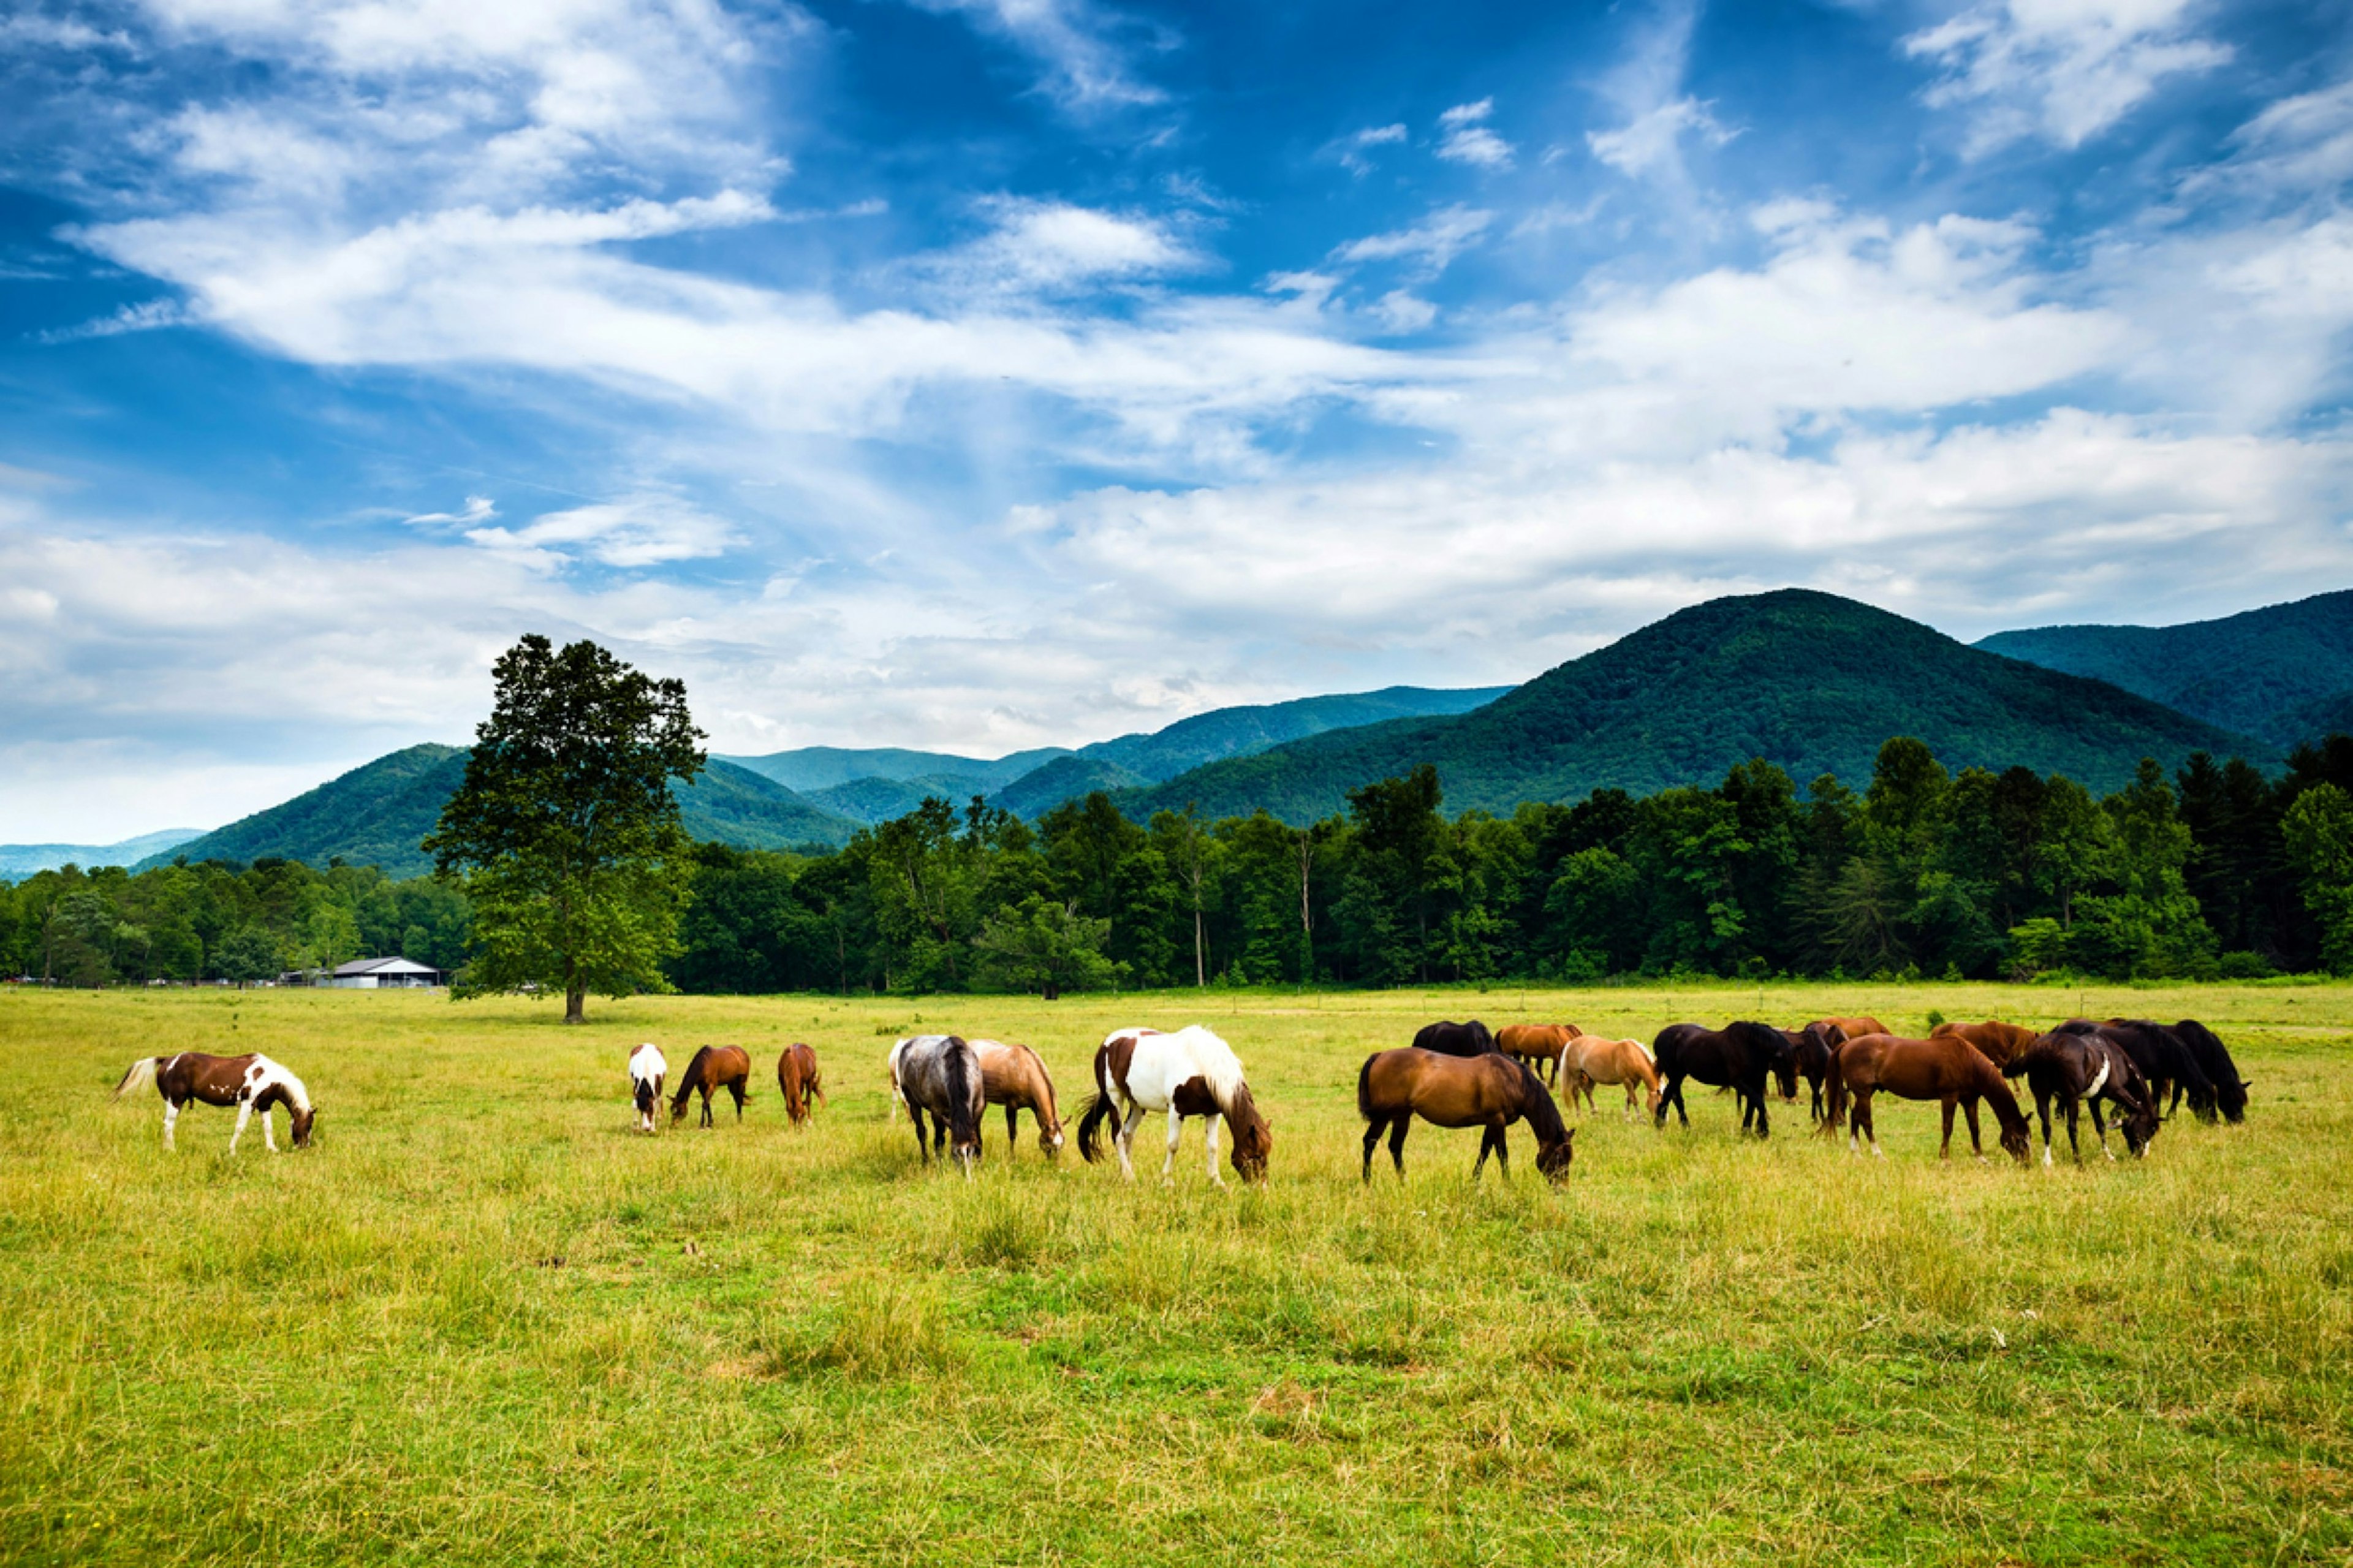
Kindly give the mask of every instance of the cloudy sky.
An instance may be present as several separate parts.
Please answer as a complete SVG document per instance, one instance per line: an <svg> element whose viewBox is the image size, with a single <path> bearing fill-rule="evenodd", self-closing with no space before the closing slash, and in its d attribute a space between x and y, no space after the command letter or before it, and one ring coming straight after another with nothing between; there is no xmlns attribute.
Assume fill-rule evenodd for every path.
<svg viewBox="0 0 2353 1568"><path fill-rule="evenodd" d="M1154 728L1207 707L1384 685L1512 682L1697 599L1797 583L1853 595L1963 635L2062 620L2182 621L2353 584L2346 405L2353 291L2353 13L2336 0L1778 0L1775 5L1194 4L1075 0L12 0L0 6L0 840L94 839L230 819L399 744L466 739L487 706L489 661L521 631L593 637L689 687L717 750L901 743L988 753Z"/></svg>

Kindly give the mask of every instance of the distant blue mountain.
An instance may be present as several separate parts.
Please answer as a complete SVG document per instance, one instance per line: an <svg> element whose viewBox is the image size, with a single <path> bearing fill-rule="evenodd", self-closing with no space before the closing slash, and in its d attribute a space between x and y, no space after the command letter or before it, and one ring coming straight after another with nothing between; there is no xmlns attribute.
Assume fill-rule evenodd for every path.
<svg viewBox="0 0 2353 1568"><path fill-rule="evenodd" d="M131 867L145 858L204 836L205 829L177 828L151 833L104 846L50 844L0 845L0 880L13 880L71 864L87 868L111 866Z"/></svg>

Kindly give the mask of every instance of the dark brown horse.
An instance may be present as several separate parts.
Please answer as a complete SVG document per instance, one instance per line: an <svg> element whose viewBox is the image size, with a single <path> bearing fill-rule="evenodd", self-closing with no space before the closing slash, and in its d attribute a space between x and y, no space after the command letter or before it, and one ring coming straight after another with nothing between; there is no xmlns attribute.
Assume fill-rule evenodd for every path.
<svg viewBox="0 0 2353 1568"><path fill-rule="evenodd" d="M2053 1033L2103 1034L2128 1055L2147 1084L2151 1104L2163 1110L2169 1090L2175 1110L2186 1094L2193 1111L2201 1120L2211 1121L2217 1114L2218 1089L2184 1041L2172 1029L2150 1020L2109 1019L2103 1022L2076 1018L2059 1025Z"/></svg>
<svg viewBox="0 0 2353 1568"><path fill-rule="evenodd" d="M1547 1025L1511 1025L1494 1032L1495 1046L1502 1054L1539 1066L1547 1084L1558 1084L1564 1050L1583 1033L1577 1026L1565 1024Z"/></svg>
<svg viewBox="0 0 2353 1568"><path fill-rule="evenodd" d="M2214 1086L2218 1108L2224 1119L2233 1124L2243 1123L2248 1099L2249 1082L2242 1078L2227 1048L2215 1034L2197 1019L2182 1019L2171 1028Z"/></svg>
<svg viewBox="0 0 2353 1568"><path fill-rule="evenodd" d="M1778 1027L1738 1020L1715 1032L1692 1022L1669 1026L1655 1037L1652 1053L1663 1084L1653 1123L1662 1127L1671 1107L1687 1128L1689 1121L1682 1088L1685 1078L1734 1090L1742 1108L1742 1131L1753 1125L1759 1138L1770 1136L1767 1104L1768 1075L1778 1078L1786 1098L1795 1098L1795 1063L1789 1041Z"/></svg>
<svg viewBox="0 0 2353 1568"><path fill-rule="evenodd" d="M1833 1051L1844 1038L1825 1023L1815 1022L1795 1030L1784 1029L1779 1031L1790 1044L1794 1074L1804 1079L1809 1084L1810 1118L1817 1125L1824 1120L1826 1113L1823 1088ZM1794 1101L1794 1084L1786 1098Z"/></svg>
<svg viewBox="0 0 2353 1568"><path fill-rule="evenodd" d="M2037 1038L2001 1069L2009 1077L2024 1076L2034 1095L2042 1132L2044 1166L2052 1166L2052 1101L2058 1099L2065 1113L2074 1162L2083 1163L2078 1137L2078 1108L2089 1103L2103 1153L2113 1160L2099 1104L2103 1098L2119 1108L2121 1127L2131 1153L2142 1157L2161 1123L2146 1085L2129 1054L2104 1034L2055 1032Z"/></svg>
<svg viewBox="0 0 2353 1568"><path fill-rule="evenodd" d="M824 1097L816 1053L807 1044L796 1042L786 1048L777 1060L777 1078L790 1122L797 1127L810 1121L814 1102L823 1102Z"/></svg>
<svg viewBox="0 0 2353 1568"><path fill-rule="evenodd" d="M175 1149L174 1125L181 1110L193 1100L218 1107L237 1106L238 1113L230 1145L232 1155L250 1116L260 1113L267 1148L277 1152L270 1120L271 1108L283 1103L289 1110L293 1147L308 1147L317 1114L301 1082L280 1065L259 1054L223 1058L185 1051L174 1056L142 1058L133 1062L112 1093L117 1101L141 1087L153 1083L164 1100L164 1135L167 1149Z"/></svg>
<svg viewBox="0 0 2353 1568"><path fill-rule="evenodd" d="M698 1050L683 1074L672 1105L673 1124L683 1120L691 1100L699 1089L702 1098L700 1127L709 1128L714 1125L711 1104L713 1093L723 1089L733 1095L740 1123L744 1106L748 1095L750 1059L747 1052L737 1046L705 1046Z"/></svg>
<svg viewBox="0 0 2353 1568"><path fill-rule="evenodd" d="M2000 1070L1966 1040L1951 1036L1917 1040L1876 1033L1842 1043L1833 1057L1830 1077L1829 1117L1821 1131L1832 1133L1852 1105L1851 1151L1857 1150L1858 1139L1867 1139L1875 1156L1884 1154L1876 1141L1872 1102L1880 1090L1910 1100L1941 1101L1944 1136L1939 1156L1948 1158L1956 1107L1965 1108L1974 1152L1983 1159L1978 1104L1981 1099L1991 1106L2001 1127L2000 1146L2022 1163L2028 1157L2031 1129Z"/></svg>
<svg viewBox="0 0 2353 1568"><path fill-rule="evenodd" d="M1974 1024L1951 1021L1938 1024L1931 1030L1930 1038L1955 1037L1965 1039L1999 1068L2004 1068L2040 1037L2038 1031L2024 1026L1990 1019Z"/></svg>
<svg viewBox="0 0 2353 1568"><path fill-rule="evenodd" d="M1442 1021L1425 1026L1416 1033L1413 1047L1456 1057L1471 1057L1496 1052L1498 1048L1494 1037L1483 1023L1474 1019L1462 1023Z"/></svg>
<svg viewBox="0 0 2353 1568"><path fill-rule="evenodd" d="M1491 1152L1508 1178L1507 1126L1525 1118L1536 1136L1538 1171L1556 1184L1566 1178L1573 1155L1572 1136L1550 1094L1525 1064L1497 1053L1463 1058L1415 1047L1377 1052L1364 1062L1357 1089L1358 1109L1368 1123L1363 1144L1363 1177L1368 1183L1373 1152L1386 1128L1397 1173L1403 1179L1402 1150L1414 1115L1445 1128L1483 1128L1479 1155L1472 1174L1477 1180Z"/></svg>

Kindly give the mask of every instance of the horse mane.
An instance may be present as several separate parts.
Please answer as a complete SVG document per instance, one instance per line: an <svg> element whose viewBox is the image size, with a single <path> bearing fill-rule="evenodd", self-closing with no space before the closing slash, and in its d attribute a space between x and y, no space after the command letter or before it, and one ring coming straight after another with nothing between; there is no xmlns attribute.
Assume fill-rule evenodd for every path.
<svg viewBox="0 0 2353 1568"><path fill-rule="evenodd" d="M1232 1115L1229 1108L1238 1092L1247 1094L1242 1065L1229 1046L1204 1026L1193 1025L1179 1033L1186 1040L1186 1047L1223 1114Z"/></svg>
<svg viewBox="0 0 2353 1568"><path fill-rule="evenodd" d="M713 1047L707 1045L698 1049L681 1077L679 1089L674 1098L673 1110L682 1114L690 1100L695 1085Z"/></svg>
<svg viewBox="0 0 2353 1568"><path fill-rule="evenodd" d="M1640 1052L1643 1058L1655 1068L1657 1058L1651 1046L1637 1038L1630 1038L1627 1042L1634 1047Z"/></svg>
<svg viewBox="0 0 2353 1568"><path fill-rule="evenodd" d="M1792 1052L1790 1042L1777 1027L1751 1020L1736 1020L1727 1024L1721 1032L1725 1036L1753 1043L1760 1049L1768 1062Z"/></svg>
<svg viewBox="0 0 2353 1568"><path fill-rule="evenodd" d="M970 1045L960 1037L943 1037L945 1043L940 1052L940 1069L949 1092L948 1117L952 1137L960 1142L977 1138L977 1126L972 1104L976 1086L967 1073L967 1063L973 1060Z"/></svg>
<svg viewBox="0 0 2353 1568"><path fill-rule="evenodd" d="M1542 1082L1526 1064L1514 1058L1511 1059L1519 1073L1523 1093L1522 1112L1542 1144L1549 1145L1566 1142L1568 1136L1566 1124L1557 1106Z"/></svg>
<svg viewBox="0 0 2353 1568"><path fill-rule="evenodd" d="M312 1110L304 1086L290 1070L268 1057L257 1053L254 1059L264 1068L263 1080L265 1091L271 1088L279 1089L292 1108L307 1113Z"/></svg>

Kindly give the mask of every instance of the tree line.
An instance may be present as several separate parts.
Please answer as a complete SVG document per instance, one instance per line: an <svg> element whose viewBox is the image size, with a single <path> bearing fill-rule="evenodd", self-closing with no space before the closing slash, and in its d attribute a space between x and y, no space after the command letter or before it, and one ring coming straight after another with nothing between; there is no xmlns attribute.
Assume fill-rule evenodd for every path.
<svg viewBox="0 0 2353 1568"><path fill-rule="evenodd" d="M1620 975L2210 978L2353 968L2353 737L2298 748L2280 776L2200 754L2169 777L2155 762L2105 798L2062 775L1946 769L1918 740L1890 739L1861 792L1826 774L1803 790L1769 762L1745 763L1715 786L1672 788L1642 797L1604 788L1578 802L1449 816L1432 767L1351 791L1346 813L1301 828L1261 813L1211 821L1187 810L1133 822L1098 793L1026 822L977 798L960 807L936 798L833 851L762 852L702 843L680 850L683 902L658 966L632 984L694 992L1054 990L1221 984L1369 985L1517 979L1577 983ZM0 957L10 970L82 984L156 978L241 980L365 954L400 953L444 968L482 967L471 910L453 880L389 881L373 868L260 862L41 874L0 893Z"/></svg>

